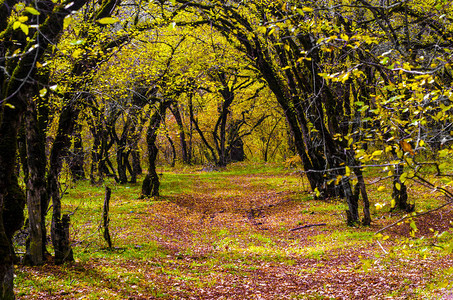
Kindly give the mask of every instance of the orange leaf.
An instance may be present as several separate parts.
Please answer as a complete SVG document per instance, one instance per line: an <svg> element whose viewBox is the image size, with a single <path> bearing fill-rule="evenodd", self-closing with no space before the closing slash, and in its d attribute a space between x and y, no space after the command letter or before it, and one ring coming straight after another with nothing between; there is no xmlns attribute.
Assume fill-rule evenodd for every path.
<svg viewBox="0 0 453 300"><path fill-rule="evenodd" d="M408 152L412 155L416 155L415 154L413 150L411 145L407 142L403 140L402 139L399 143L403 151Z"/></svg>

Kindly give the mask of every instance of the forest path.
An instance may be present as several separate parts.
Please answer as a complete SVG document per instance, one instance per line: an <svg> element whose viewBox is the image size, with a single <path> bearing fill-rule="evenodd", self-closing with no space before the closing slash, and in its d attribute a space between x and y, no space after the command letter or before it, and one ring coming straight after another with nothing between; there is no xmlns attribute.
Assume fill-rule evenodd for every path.
<svg viewBox="0 0 453 300"><path fill-rule="evenodd" d="M112 196L111 223L116 251L102 250L103 241L83 242L76 250L77 263L65 266L19 267L20 281L24 284L38 278L52 280L56 286L35 288L21 294L19 299L150 299L383 299L437 299L446 293L444 283L453 271L453 261L450 256L432 255L422 258L418 252L403 246L397 247L400 232L395 229L391 238L377 242L373 233L392 220L387 218L375 218L371 227L352 228L345 226L344 215L345 205L341 200L315 201L306 191L307 187L296 172L280 171L259 173L197 172L189 174L163 174L163 181L177 180L179 186L187 185L177 193L163 188L164 196L151 202L147 200L132 200L119 195L123 190L118 189L116 198ZM86 220L78 227L81 233L88 226ZM443 211L442 220L450 218L449 212ZM323 224L323 225L291 230L301 226Z"/></svg>

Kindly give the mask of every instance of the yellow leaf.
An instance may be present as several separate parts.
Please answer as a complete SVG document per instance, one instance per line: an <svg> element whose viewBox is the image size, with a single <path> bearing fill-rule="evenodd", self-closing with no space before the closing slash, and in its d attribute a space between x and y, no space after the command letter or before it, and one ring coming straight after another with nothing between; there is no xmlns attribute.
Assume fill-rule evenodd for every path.
<svg viewBox="0 0 453 300"><path fill-rule="evenodd" d="M393 198L391 201L391 208L394 208L396 204L395 200Z"/></svg>
<svg viewBox="0 0 453 300"><path fill-rule="evenodd" d="M106 18L102 18L98 20L97 21L97 22L103 25L112 24L113 24L119 21L117 18L109 17L104 17Z"/></svg>
<svg viewBox="0 0 453 300"><path fill-rule="evenodd" d="M40 97L44 97L47 93L47 90L48 89L44 88L39 91L39 95Z"/></svg>
<svg viewBox="0 0 453 300"><path fill-rule="evenodd" d="M349 37L345 34L341 34L340 36L343 40L348 41L349 41Z"/></svg>
<svg viewBox="0 0 453 300"><path fill-rule="evenodd" d="M386 188L383 186L379 186L377 190L379 192L381 192L385 190Z"/></svg>
<svg viewBox="0 0 453 300"><path fill-rule="evenodd" d="M405 172L400 176L399 180L400 178L401 183L403 183L404 184L407 179L407 175L409 175Z"/></svg>
<svg viewBox="0 0 453 300"><path fill-rule="evenodd" d="M386 204L380 203L375 203L375 206L376 210L381 210L385 205Z"/></svg>
<svg viewBox="0 0 453 300"><path fill-rule="evenodd" d="M19 22L24 23L24 22L28 21L28 17L26 16L20 16L18 19Z"/></svg>
<svg viewBox="0 0 453 300"><path fill-rule="evenodd" d="M317 198L318 197L320 196L320 192L318 188L314 188L316 189L314 190Z"/></svg>
<svg viewBox="0 0 453 300"><path fill-rule="evenodd" d="M351 171L349 167L347 165L345 168L345 176L347 176L347 177L351 175Z"/></svg>
<svg viewBox="0 0 453 300"><path fill-rule="evenodd" d="M18 21L15 21L13 24L13 29L15 30L19 28L22 23Z"/></svg>
<svg viewBox="0 0 453 300"><path fill-rule="evenodd" d="M40 15L40 12L35 9L36 8L30 7L26 7L25 10L31 14L36 15Z"/></svg>
<svg viewBox="0 0 453 300"><path fill-rule="evenodd" d="M302 11L306 12L310 12L314 11L314 9L309 7L304 7L303 6Z"/></svg>
<svg viewBox="0 0 453 300"><path fill-rule="evenodd" d="M391 147L393 146L388 146L385 148L385 152L387 153L391 152L393 148Z"/></svg>
<svg viewBox="0 0 453 300"><path fill-rule="evenodd" d="M401 190L401 184L397 182L395 183L395 187L397 190Z"/></svg>
<svg viewBox="0 0 453 300"><path fill-rule="evenodd" d="M20 29L25 33L23 34L28 35L29 33L29 29L28 25L24 24L20 24Z"/></svg>
<svg viewBox="0 0 453 300"><path fill-rule="evenodd" d="M381 150L377 150L373 152L372 155L373 156L378 156L382 155L383 151Z"/></svg>
<svg viewBox="0 0 453 300"><path fill-rule="evenodd" d="M77 59L78 58L80 57L83 52L83 50L81 49L77 49L73 52L72 57Z"/></svg>

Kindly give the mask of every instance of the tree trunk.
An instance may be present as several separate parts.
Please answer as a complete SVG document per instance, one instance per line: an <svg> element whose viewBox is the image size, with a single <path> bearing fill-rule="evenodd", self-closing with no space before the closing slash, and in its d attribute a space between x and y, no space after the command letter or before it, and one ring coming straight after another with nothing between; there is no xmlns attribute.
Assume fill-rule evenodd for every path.
<svg viewBox="0 0 453 300"><path fill-rule="evenodd" d="M362 196L363 202L363 212L364 216L362 220L362 224L366 226L372 225L371 224L371 218L370 211L369 209L370 205L366 189L366 187L362 171L360 168L356 168L354 171L357 177L358 182L357 185L359 186L360 192Z"/></svg>
<svg viewBox="0 0 453 300"><path fill-rule="evenodd" d="M75 107L75 103L68 103L62 110L59 121L56 138L52 146L50 157L50 164L48 178L48 187L49 195L52 200L53 208L51 230L51 237L55 253L55 261L57 264L73 260L69 240L69 216L65 216L61 217L61 200L59 182L59 177L63 164L64 157L67 156L68 151L71 144L71 136L73 132L75 123L79 114L79 108Z"/></svg>
<svg viewBox="0 0 453 300"><path fill-rule="evenodd" d="M74 137L73 148L72 156L71 156L69 164L72 177L74 181L85 179L84 162L84 157L85 155L83 150L83 146L81 132L81 125L76 123L75 127L75 131L73 137Z"/></svg>
<svg viewBox="0 0 453 300"><path fill-rule="evenodd" d="M109 215L109 206L111 194L111 190L110 188L106 186L105 189L105 195L103 209L103 236L108 245L108 249L112 249L112 244L110 235L109 230L109 224L110 220Z"/></svg>
<svg viewBox="0 0 453 300"><path fill-rule="evenodd" d="M90 129L94 139L91 151L91 157L90 178L90 183L93 185L103 181L102 174L99 170L100 156L100 149L101 143L100 136L97 129L93 127ZM100 179L96 179L97 176Z"/></svg>
<svg viewBox="0 0 453 300"><path fill-rule="evenodd" d="M348 177L343 177L341 181L342 186L344 190L344 193L348 207L347 216L347 222L348 226L352 226L356 224L359 220L358 205L358 190L355 194L352 190L350 182Z"/></svg>
<svg viewBox="0 0 453 300"><path fill-rule="evenodd" d="M156 112L152 115L149 126L147 130L147 134L146 138L148 149L148 173L145 178L142 185L142 193L141 197L159 196L159 186L160 184L158 175L156 171L156 166L155 164L158 153L158 149L155 143L156 142L158 130L162 122L165 118L166 109L168 105L165 101L158 104L158 108Z"/></svg>
<svg viewBox="0 0 453 300"><path fill-rule="evenodd" d="M146 197L150 197L159 196L159 188L160 184L158 175L156 171L156 167L155 162L158 152L158 147L154 144L148 144L148 155L149 165L148 172L143 182L142 187L142 196Z"/></svg>
<svg viewBox="0 0 453 300"><path fill-rule="evenodd" d="M17 144L17 136L21 121L21 117L25 107L23 102L18 101L17 105L13 108L2 105L0 107L0 192L0 295L1 299L14 299L13 281L14 275L14 253L11 240L15 232L20 229L23 225L24 218L23 213L26 201L25 196L18 183L15 171Z"/></svg>
<svg viewBox="0 0 453 300"><path fill-rule="evenodd" d="M40 265L44 263L44 256L46 252L46 238L45 213L46 204L48 200L47 188L45 179L46 171L46 164L47 160L45 150L46 137L44 132L45 128L44 124L39 124L36 103L32 101L29 105L25 116L26 138L27 162L28 169L27 192L27 201L29 225L29 234L26 253L26 261L33 265Z"/></svg>
<svg viewBox="0 0 453 300"><path fill-rule="evenodd" d="M172 113L175 118L177 125L178 125L180 142L181 146L182 158L184 164L189 164L191 163L186 140L184 128L182 119L180 111L177 102L170 107Z"/></svg>
<svg viewBox="0 0 453 300"><path fill-rule="evenodd" d="M125 154L125 161L126 167L130 175L130 179L129 182L132 183L136 183L137 179L137 175L136 171L131 164L129 160L129 156L131 153L131 151L127 151Z"/></svg>
<svg viewBox="0 0 453 300"><path fill-rule="evenodd" d="M140 154L139 150L137 149L138 147L136 144L134 148L131 152L132 161L132 165L133 171L136 175L141 175L143 172L141 165Z"/></svg>
<svg viewBox="0 0 453 300"><path fill-rule="evenodd" d="M176 149L173 141L168 133L169 132L166 132L166 136L171 148L171 155L172 155L171 159L170 166L173 167L175 166L176 158Z"/></svg>
<svg viewBox="0 0 453 300"><path fill-rule="evenodd" d="M411 212L413 211L415 206L411 205L407 202L408 198L407 192L407 188L405 184L401 182L400 177L403 173L404 171L404 167L398 163L395 167L395 171L393 181L393 188L392 197L395 201L395 205L396 206L391 209L397 208L403 211L407 212Z"/></svg>
<svg viewBox="0 0 453 300"><path fill-rule="evenodd" d="M3 213L2 209L4 202L3 191L0 191L0 299L5 300L10 300L15 299L13 281L14 283L14 274L13 253L12 253L10 241L6 235L3 219Z"/></svg>
<svg viewBox="0 0 453 300"><path fill-rule="evenodd" d="M127 169L124 156L125 156L124 153L123 146L119 145L118 144L118 148L116 156L117 164L118 175L119 183L122 184L128 183L127 182Z"/></svg>

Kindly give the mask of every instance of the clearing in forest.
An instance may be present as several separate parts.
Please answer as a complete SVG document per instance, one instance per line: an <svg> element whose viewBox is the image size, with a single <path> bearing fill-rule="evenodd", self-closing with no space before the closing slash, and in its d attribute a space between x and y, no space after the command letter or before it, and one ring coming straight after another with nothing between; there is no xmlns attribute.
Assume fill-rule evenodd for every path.
<svg viewBox="0 0 453 300"><path fill-rule="evenodd" d="M452 215L447 208L417 220L418 230L415 238L409 238L408 224L389 229L382 238L376 238L374 232L400 217L385 210L377 212L372 208L372 227L346 227L344 213L346 206L341 200L315 201L308 191L308 185L297 172L272 165L236 164L220 171L205 172L193 169L163 171L161 176L162 184L162 198L138 200L140 185L111 185L113 191L110 210L111 230L115 249L107 250L99 228L104 192L103 187L93 187L83 181L69 188L63 200L66 210L74 212L71 231L76 263L59 266L49 264L39 267L17 266L16 291L19 299L295 299L434 299L451 296L449 283L453 276L453 258L432 245L432 230L441 232L449 229L449 221ZM427 208L437 203L431 198L415 193L418 206ZM371 201L390 197L388 192L379 193L370 188Z"/></svg>

